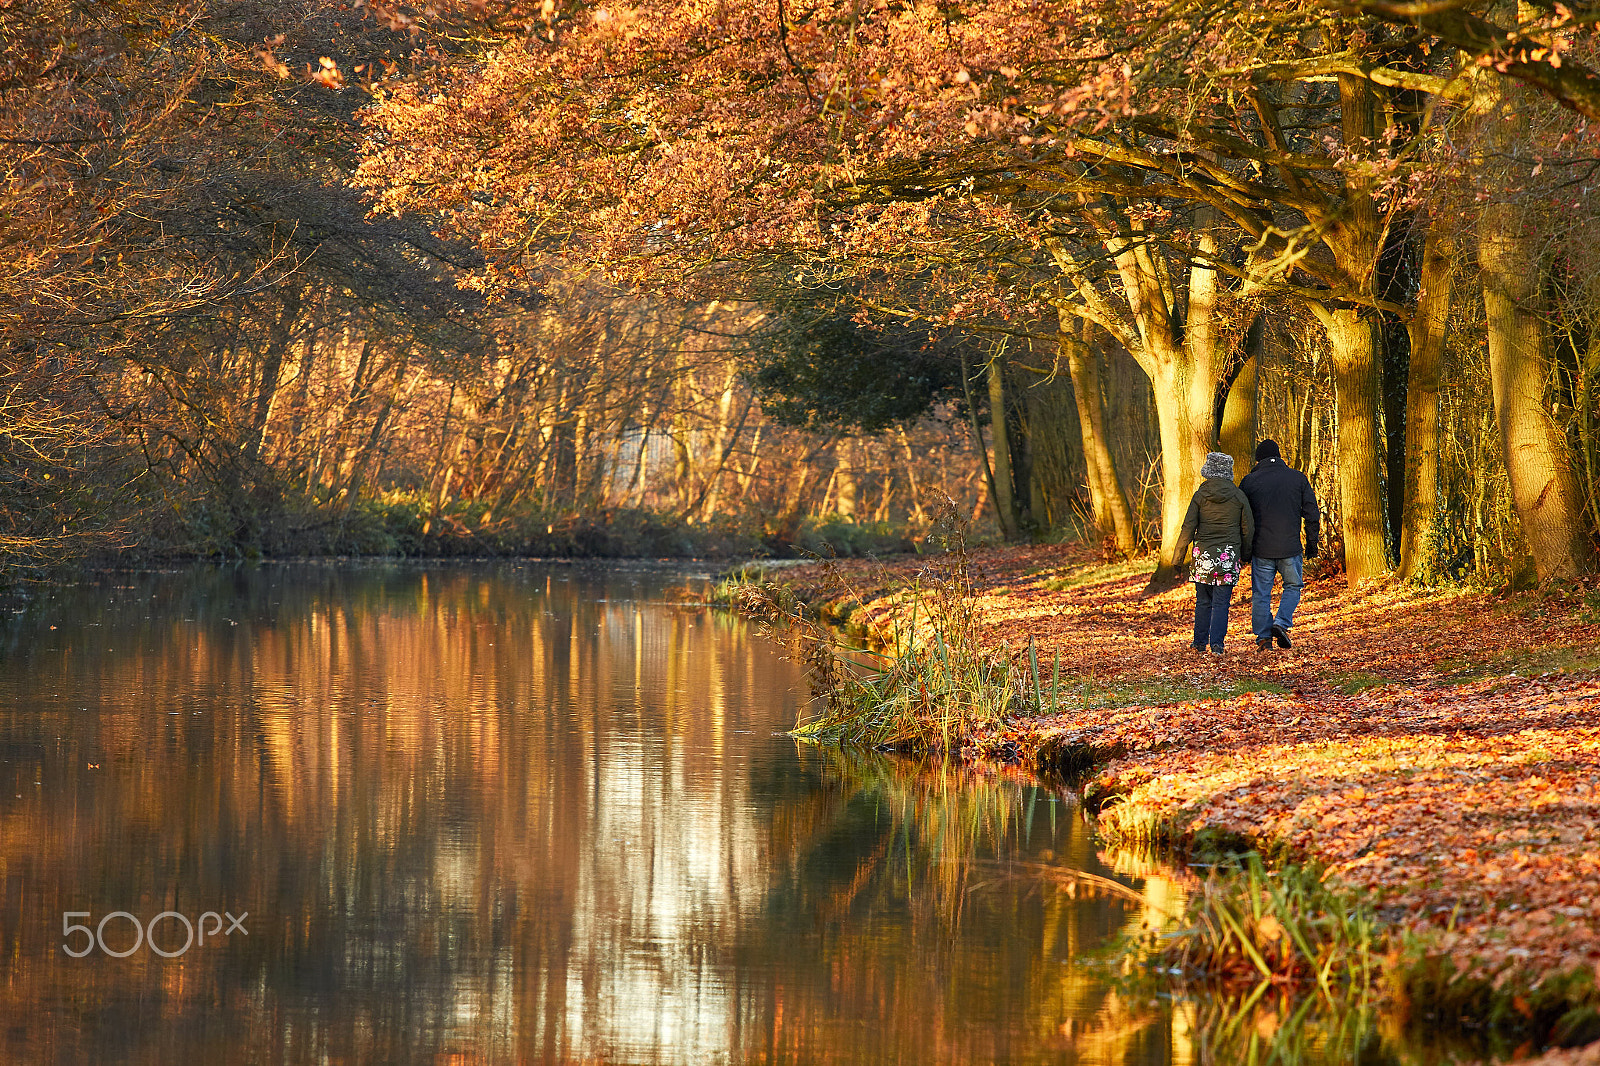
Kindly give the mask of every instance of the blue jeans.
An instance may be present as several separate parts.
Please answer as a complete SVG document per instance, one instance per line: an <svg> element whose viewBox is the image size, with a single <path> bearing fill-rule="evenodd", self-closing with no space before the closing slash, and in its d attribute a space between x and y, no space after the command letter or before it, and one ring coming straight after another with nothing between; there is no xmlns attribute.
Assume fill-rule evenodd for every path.
<svg viewBox="0 0 1600 1066"><path fill-rule="evenodd" d="M1282 559L1253 558L1251 564L1252 594L1252 631L1257 641L1270 638L1273 625L1279 626L1287 632L1292 625L1293 615L1301 599L1303 587L1303 556L1298 556ZM1271 604L1271 594L1275 578L1279 573L1283 578L1283 586L1278 610L1275 618Z"/></svg>
<svg viewBox="0 0 1600 1066"><path fill-rule="evenodd" d="M1196 599L1193 647L1197 650L1202 650L1209 644L1211 650L1219 653L1223 651L1225 634L1227 629L1231 598L1234 588L1233 584L1219 585L1195 583Z"/></svg>

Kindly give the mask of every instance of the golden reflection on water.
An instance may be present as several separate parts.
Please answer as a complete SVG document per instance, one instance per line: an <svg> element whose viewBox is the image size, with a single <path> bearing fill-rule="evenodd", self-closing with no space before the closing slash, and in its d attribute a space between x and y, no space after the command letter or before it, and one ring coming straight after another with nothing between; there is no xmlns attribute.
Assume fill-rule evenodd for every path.
<svg viewBox="0 0 1600 1066"><path fill-rule="evenodd" d="M1074 869L1109 876L1069 795L1021 780L802 748L779 733L794 721L800 684L792 666L738 618L661 603L669 578L647 572L590 574L564 567L298 566L119 575L44 595L0 631L0 878L5 886L0 973L0 1057L8 1061L263 1062L1031 1062L1149 1064L1191 1062L1188 1012L1123 1002L1079 956L1173 902L1179 889L1154 869L1126 870L1135 899L1063 885ZM247 930L167 961L143 948L124 959L63 954L62 913L248 911Z"/></svg>

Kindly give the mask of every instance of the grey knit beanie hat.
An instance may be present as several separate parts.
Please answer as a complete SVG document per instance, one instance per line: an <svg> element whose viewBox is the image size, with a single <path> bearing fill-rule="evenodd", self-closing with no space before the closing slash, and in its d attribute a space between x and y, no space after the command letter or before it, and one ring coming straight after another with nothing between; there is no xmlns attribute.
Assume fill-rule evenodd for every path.
<svg viewBox="0 0 1600 1066"><path fill-rule="evenodd" d="M1232 480L1234 462L1233 458L1229 453L1213 452L1208 452L1201 471L1202 478L1224 477Z"/></svg>

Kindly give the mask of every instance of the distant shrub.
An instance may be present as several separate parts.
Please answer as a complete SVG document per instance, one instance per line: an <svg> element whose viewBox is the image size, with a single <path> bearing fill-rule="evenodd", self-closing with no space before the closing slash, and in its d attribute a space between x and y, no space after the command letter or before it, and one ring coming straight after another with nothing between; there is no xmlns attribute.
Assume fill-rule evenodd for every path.
<svg viewBox="0 0 1600 1066"><path fill-rule="evenodd" d="M859 522L835 514L804 519L794 545L810 554L851 557L916 552L917 545L906 526L883 522Z"/></svg>

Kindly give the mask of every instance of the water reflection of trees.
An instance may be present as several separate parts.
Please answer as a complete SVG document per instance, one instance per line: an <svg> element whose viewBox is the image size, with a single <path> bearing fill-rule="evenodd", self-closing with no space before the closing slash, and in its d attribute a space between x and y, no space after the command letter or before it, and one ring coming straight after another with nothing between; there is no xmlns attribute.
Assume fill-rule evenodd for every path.
<svg viewBox="0 0 1600 1066"><path fill-rule="evenodd" d="M1097 858L1090 830L1067 795L1015 778L982 774L954 766L916 765L890 757L823 749L812 753L824 786L790 808L780 808L773 825L774 854L781 860L768 900L773 919L745 949L752 959L806 955L828 968L825 980L778 975L771 997L782 1023L773 1026L764 1059L771 1061L892 1061L907 1048L928 1062L1040 1061L1122 1063L1185 1061L1184 1025L1166 1007L1134 1005L1109 989L1103 971L1081 965L1081 957L1147 911L1139 891L1117 887ZM1163 897L1172 886L1153 875L1144 890Z"/></svg>
<svg viewBox="0 0 1600 1066"><path fill-rule="evenodd" d="M494 1060L584 1057L593 1000L624 967L612 964L618 943L652 938L631 921L666 922L675 911L722 910L735 870L685 871L711 848L760 861L744 768L723 775L711 758L737 729L769 737L771 708L745 691L731 708L723 675L768 678L763 696L788 699L773 656L723 619L645 609L591 584L585 597L564 597L558 574L315 568L303 571L214 571L185 580L119 575L97 587L46 599L4 633L5 680L19 695L0 716L7 793L0 814L7 900L3 999L11 1058L89 1061L116 1047L118 1058L170 1062L199 1048L234 1062L340 1058L407 1062L463 1050ZM62 911L223 910L250 911L250 937L167 963L142 951L127 959L62 960L59 935ZM624 834L637 846L606 852L587 843Z"/></svg>

